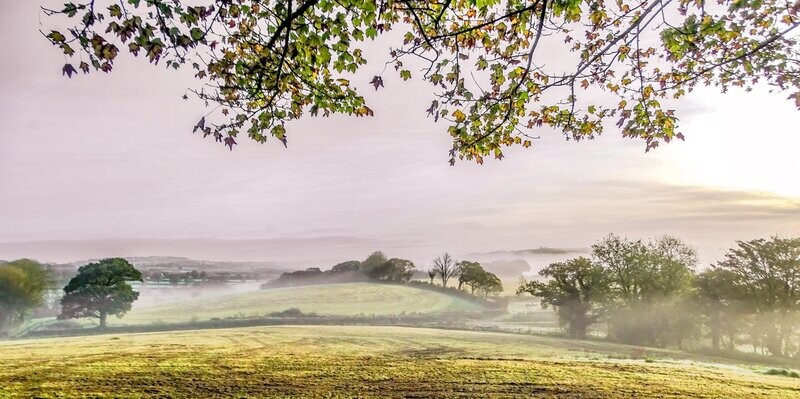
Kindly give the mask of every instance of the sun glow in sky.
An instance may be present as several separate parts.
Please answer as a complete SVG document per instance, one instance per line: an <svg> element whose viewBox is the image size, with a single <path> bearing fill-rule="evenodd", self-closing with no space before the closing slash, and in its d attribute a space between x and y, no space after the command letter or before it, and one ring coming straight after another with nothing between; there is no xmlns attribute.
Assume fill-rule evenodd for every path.
<svg viewBox="0 0 800 399"><path fill-rule="evenodd" d="M710 188L762 192L784 197L794 200L800 200L800 114L791 102L786 100L780 95L768 94L766 90L747 93L722 94L711 89L704 89L693 96L703 100L706 108L700 109L683 118L683 129L690 132L684 145L669 146L659 149L666 162L661 174L668 183L688 185L702 185Z"/></svg>
<svg viewBox="0 0 800 399"><path fill-rule="evenodd" d="M697 90L678 105L685 141L665 145L645 154L642 141L624 139L612 124L599 139L566 143L562 134L544 131L531 149L510 148L504 161L489 160L482 167L468 162L446 165L451 142L444 125L425 117L427 85L388 76L380 93L367 85L377 66L350 80L369 88L362 92L375 112L374 118L306 118L290 125L288 149L270 142L262 146L243 139L233 151L191 134L191 128L205 110L196 103L180 101L180 96L195 83L192 76L151 67L141 60L119 60L113 73L62 77L63 58L41 37L38 2L0 2L0 35L14 36L0 62L0 226L0 259L28 256L60 261L103 256L171 255L224 260L314 260L306 266L320 266L358 257L379 248L391 255L426 262L444 249L456 254L543 246L585 248L609 232L636 237L675 234L698 248L704 264L712 262L737 239L800 234L800 171L797 153L800 146L800 114L785 94L718 92L713 89ZM220 242L184 242L178 251L175 242L132 243L133 239L176 240L196 238L266 240L247 244L251 251ZM61 249L47 240L106 240L90 248L68 241ZM40 242L41 253L13 242Z"/></svg>

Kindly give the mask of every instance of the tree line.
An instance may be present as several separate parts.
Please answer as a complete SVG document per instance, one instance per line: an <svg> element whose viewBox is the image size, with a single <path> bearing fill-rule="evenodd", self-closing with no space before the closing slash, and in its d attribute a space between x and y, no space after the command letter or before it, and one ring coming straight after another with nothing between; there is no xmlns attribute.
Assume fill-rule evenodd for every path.
<svg viewBox="0 0 800 399"><path fill-rule="evenodd" d="M439 278L443 287L447 287L448 282L452 279L457 281L457 289L460 290L465 286L469 287L472 294L479 294L485 297L497 295L503 292L503 287L500 279L495 274L488 271L483 268L480 263L472 261L457 261L451 257L447 252L435 258L432 262L432 266L427 273L432 285L435 279Z"/></svg>
<svg viewBox="0 0 800 399"><path fill-rule="evenodd" d="M142 282L142 274L126 260L121 258L108 258L79 267L77 275L70 280L63 289L64 294L60 301L61 309L58 319L85 318L97 318L102 329L106 326L108 316L113 315L120 317L130 310L139 293L134 291L130 283L134 281ZM43 304L48 293L56 284L52 268L30 259L20 259L0 265L0 335L5 334L10 328L23 322L33 309Z"/></svg>
<svg viewBox="0 0 800 399"><path fill-rule="evenodd" d="M688 339L707 339L714 349L734 350L747 344L755 351L776 356L800 357L800 238L772 238L741 241L727 251L722 260L699 272L696 251L678 238L666 236L650 240L632 240L614 235L609 235L593 245L590 255L551 264L539 272L544 281L524 282L517 290L518 294L530 294L540 298L542 306L554 309L562 326L570 336L582 338L593 328L604 327L608 339L629 344L656 346L682 346Z"/></svg>
<svg viewBox="0 0 800 399"><path fill-rule="evenodd" d="M328 270L323 270L317 267L283 273L276 279L263 284L261 288L269 288L317 284L325 284L377 280L401 282L411 280L415 271L415 265L409 260L398 258L388 258L380 251L375 251L362 261L352 260L339 263L333 266Z"/></svg>
<svg viewBox="0 0 800 399"><path fill-rule="evenodd" d="M421 273L412 261L399 258L388 258L382 251L375 251L362 261L353 260L339 263L326 270L314 267L281 274L278 278L262 285L263 288L271 288L289 286L367 281L409 282ZM446 252L432 260L432 267L426 271L430 285L435 285L434 281L438 278L443 288L448 288L448 283L452 280L457 281L457 290L462 290L468 287L470 294L483 296L484 298L500 294L503 290L500 279L494 274L485 270L480 263L471 261L457 261Z"/></svg>

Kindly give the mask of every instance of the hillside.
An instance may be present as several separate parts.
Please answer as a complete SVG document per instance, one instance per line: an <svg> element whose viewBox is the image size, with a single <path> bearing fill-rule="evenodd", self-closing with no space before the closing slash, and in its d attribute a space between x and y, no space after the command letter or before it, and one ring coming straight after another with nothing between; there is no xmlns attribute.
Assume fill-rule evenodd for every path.
<svg viewBox="0 0 800 399"><path fill-rule="evenodd" d="M711 359L691 357L680 353L593 342L509 334L394 327L359 327L283 326L141 334L100 335L88 337L0 342L0 397L48 397L52 396L137 397L144 395L164 397L258 397L281 396L304 397L473 397L551 397L572 398L619 397L701 398L784 398L800 396L800 383L793 377L766 375L763 367L713 363Z"/></svg>
<svg viewBox="0 0 800 399"><path fill-rule="evenodd" d="M134 309L122 319L113 318L109 320L111 325L200 321L216 318L237 317L258 317L292 308L296 308L305 313L313 312L322 315L391 315L403 313L432 313L474 311L481 308L478 304L450 295L408 286L364 283L336 284L268 289L229 295L178 301Z"/></svg>

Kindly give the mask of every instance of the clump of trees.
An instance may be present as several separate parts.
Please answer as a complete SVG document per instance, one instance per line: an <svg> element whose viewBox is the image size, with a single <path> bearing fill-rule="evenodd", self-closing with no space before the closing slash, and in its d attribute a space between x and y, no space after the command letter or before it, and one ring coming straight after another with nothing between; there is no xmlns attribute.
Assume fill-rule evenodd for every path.
<svg viewBox="0 0 800 399"><path fill-rule="evenodd" d="M54 283L52 273L47 267L36 261L29 259L20 259L0 264L0 335L9 328L22 322L31 311L44 303L46 295Z"/></svg>
<svg viewBox="0 0 800 399"><path fill-rule="evenodd" d="M133 281L142 281L142 274L123 258L109 258L80 267L77 273L64 288L65 295L60 299L61 311L59 319L90 317L99 318L100 327L105 327L107 315L116 315L120 317L130 310L132 303L139 297L129 283ZM6 334L10 328L21 323L35 309L41 310L47 301L57 303L58 299L55 292L57 274L49 266L30 259L20 259L10 262L0 263L0 335Z"/></svg>
<svg viewBox="0 0 800 399"><path fill-rule="evenodd" d="M770 239L756 239L748 241L738 241L736 247L729 249L724 258L711 268L700 274L697 280L697 296L703 305L700 309L709 331L714 348L718 348L723 341L728 349L734 348L739 344L750 344L754 351L780 356L800 357L800 340L797 333L800 322L800 238L789 239L774 237Z"/></svg>
<svg viewBox="0 0 800 399"><path fill-rule="evenodd" d="M61 298L62 312L58 319L81 318L89 317L99 319L99 328L105 328L107 323L107 317L112 314L121 317L131 309L133 303L138 297L139 293L133 290L129 282L142 280L142 274L127 261L122 258L108 258L82 266L78 270L78 275L71 279L64 289L65 295Z"/></svg>
<svg viewBox="0 0 800 399"><path fill-rule="evenodd" d="M410 280L414 274L415 266L410 260L395 258L388 259L381 251L375 251L362 261L346 261L333 266L330 270L323 270L315 267L281 274L278 278L263 285L264 288L317 284L323 284L377 280L401 282Z"/></svg>
<svg viewBox="0 0 800 399"><path fill-rule="evenodd" d="M707 338L715 350L723 346L731 351L748 342L755 349L776 356L800 356L800 337L797 333L800 326L800 239L771 238L737 242L737 246L728 250L723 260L697 274L697 256L695 250L675 237L665 236L649 241L631 240L610 234L592 247L591 255L551 264L540 272L545 281L527 281L518 288L518 294L526 293L539 297L543 306L554 308L561 324L571 337L585 337L592 327L604 323L608 339L629 344L660 346L681 346L689 338Z"/></svg>
<svg viewBox="0 0 800 399"><path fill-rule="evenodd" d="M426 272L421 272L416 269L414 263L409 260L398 258L387 258L383 252L375 251L362 261L346 261L333 266L328 271L315 267L281 274L278 278L261 286L265 288L349 282L378 281L416 283L430 287L437 279L442 283L440 288L458 290L468 287L471 294L486 298L502 293L503 287L500 279L494 274L485 270L478 262L466 261L457 261L446 252L432 260L432 267ZM410 281L416 277L424 279L426 275L429 284ZM447 287L451 281L457 281L457 287Z"/></svg>
<svg viewBox="0 0 800 399"><path fill-rule="evenodd" d="M494 274L484 269L480 263L472 261L457 261L447 253L442 254L433 259L432 266L427 272L430 284L434 285L434 280L438 277L441 282L441 286L446 288L449 281L455 279L458 284L456 290L462 290L464 286L469 287L472 294L479 294L485 298L489 296L494 296L502 293L503 287L500 279Z"/></svg>
<svg viewBox="0 0 800 399"><path fill-rule="evenodd" d="M471 294L478 294L485 297L498 295L504 290L500 279L494 274L485 270L480 263L471 261L462 261L457 263L458 277L458 289L462 289L462 286L469 286Z"/></svg>

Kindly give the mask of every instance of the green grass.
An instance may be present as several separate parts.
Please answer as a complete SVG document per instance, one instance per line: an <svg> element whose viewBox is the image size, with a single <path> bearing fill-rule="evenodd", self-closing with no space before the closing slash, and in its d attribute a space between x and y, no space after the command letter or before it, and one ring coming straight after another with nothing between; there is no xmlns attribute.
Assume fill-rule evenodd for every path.
<svg viewBox="0 0 800 399"><path fill-rule="evenodd" d="M277 312L296 307L305 313L315 312L320 315L394 315L402 313L422 313L467 312L481 309L480 305L464 299L441 293L417 288L399 285L360 283L337 284L270 289L230 295L179 301L143 308L135 308L121 319L109 318L109 325L115 325L201 321L216 318L239 317L261 317L273 312Z"/></svg>
<svg viewBox="0 0 800 399"><path fill-rule="evenodd" d="M584 398L609 397L710 398L777 398L800 397L800 384L796 378L765 374L763 370L727 364L707 363L708 359L692 358L666 351L645 351L639 348L594 342L509 334L394 327L365 327L281 326L139 334L103 335L86 337L0 342L0 397L225 397L543 397Z"/></svg>

